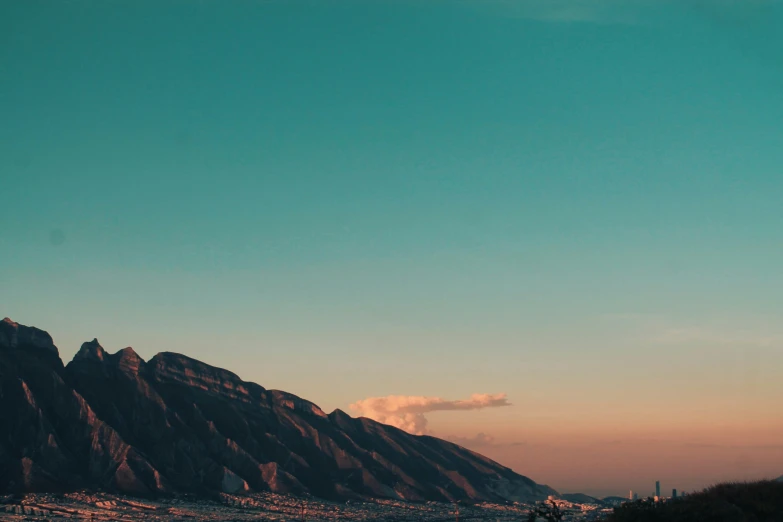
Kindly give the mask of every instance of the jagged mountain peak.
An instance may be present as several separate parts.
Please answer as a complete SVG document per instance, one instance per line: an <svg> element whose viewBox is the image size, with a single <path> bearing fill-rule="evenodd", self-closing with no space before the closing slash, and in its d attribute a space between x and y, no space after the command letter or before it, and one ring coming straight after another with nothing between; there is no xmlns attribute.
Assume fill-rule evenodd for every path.
<svg viewBox="0 0 783 522"><path fill-rule="evenodd" d="M144 360L138 355L132 347L126 347L113 354L112 358L118 366L136 371L138 371L141 366L145 364Z"/></svg>
<svg viewBox="0 0 783 522"><path fill-rule="evenodd" d="M337 408L330 413L329 416L333 418L346 419L351 419L350 415L349 415L344 411L341 409Z"/></svg>
<svg viewBox="0 0 783 522"><path fill-rule="evenodd" d="M51 336L46 332L37 328L22 325L14 321L6 316L0 323L0 347L17 348L29 348L46 351L48 355L55 355L59 360L59 354L58 350L54 344Z"/></svg>
<svg viewBox="0 0 783 522"><path fill-rule="evenodd" d="M231 371L211 365L201 361L179 353L173 352L159 352L149 360L148 364L153 367L176 369L185 372L199 374L208 374L223 381L241 381L240 377Z"/></svg>
<svg viewBox="0 0 783 522"><path fill-rule="evenodd" d="M96 338L91 341L83 343L80 349L73 358L73 360L89 360L104 361L106 354L104 349Z"/></svg>
<svg viewBox="0 0 783 522"><path fill-rule="evenodd" d="M144 364L144 360L134 351L132 347L127 347L120 350L113 354L108 354L97 339L83 343L80 349L71 361L74 362L98 362L136 371Z"/></svg>
<svg viewBox="0 0 783 522"><path fill-rule="evenodd" d="M156 381L168 383L175 383L198 388L211 393L245 401L263 401L267 398L264 388L257 384L243 381L234 373L224 369L216 367L181 354L172 352L161 352L152 357L146 365L151 375Z"/></svg>

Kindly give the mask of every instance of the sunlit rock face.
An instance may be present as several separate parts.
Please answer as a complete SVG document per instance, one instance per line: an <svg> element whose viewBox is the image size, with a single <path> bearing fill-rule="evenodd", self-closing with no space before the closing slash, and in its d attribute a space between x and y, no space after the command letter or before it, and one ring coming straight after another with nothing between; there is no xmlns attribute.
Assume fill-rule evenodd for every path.
<svg viewBox="0 0 783 522"><path fill-rule="evenodd" d="M545 498L556 492L475 453L448 442L425 436L417 436L365 418L354 419L339 409L328 415L314 404L293 395L246 382L233 373L175 353L161 353L146 362L130 347L110 354L95 340L85 343L69 364L64 367L50 336L41 330L25 327L7 319L0 323L0 491L54 491L90 488L144 496L165 495L177 492L240 494L267 491L339 499L378 497L411 500L527 501Z"/></svg>
<svg viewBox="0 0 783 522"><path fill-rule="evenodd" d="M105 351L96 338L92 341L83 343L80 349L74 357L74 361L90 360L98 362L101 362L105 359L106 355Z"/></svg>
<svg viewBox="0 0 783 522"><path fill-rule="evenodd" d="M99 417L86 399L68 382L69 375L59 358L57 349L46 332L4 320L0 325L0 450L0 489L8 491L52 491L86 487L102 487L137 494L153 494L163 490L163 485L147 479L157 472L144 455L125 441L112 426ZM91 354L84 360L95 361L102 352L97 341L86 350Z"/></svg>

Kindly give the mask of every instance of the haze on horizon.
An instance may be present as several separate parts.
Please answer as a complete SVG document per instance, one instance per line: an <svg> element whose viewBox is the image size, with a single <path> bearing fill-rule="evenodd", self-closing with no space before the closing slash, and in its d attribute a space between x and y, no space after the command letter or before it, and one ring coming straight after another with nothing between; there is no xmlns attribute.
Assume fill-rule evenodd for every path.
<svg viewBox="0 0 783 522"><path fill-rule="evenodd" d="M458 442L560 491L601 495L651 492L656 479L667 489L692 490L722 480L753 479L783 475L783 205L783 35L783 5L779 1L556 0L281 1L49 2L3 2L0 19L0 315L50 331L65 361L94 336L111 352L131 344L145 359L161 351L175 351L233 371L246 380L298 394L329 411L338 408Z"/></svg>

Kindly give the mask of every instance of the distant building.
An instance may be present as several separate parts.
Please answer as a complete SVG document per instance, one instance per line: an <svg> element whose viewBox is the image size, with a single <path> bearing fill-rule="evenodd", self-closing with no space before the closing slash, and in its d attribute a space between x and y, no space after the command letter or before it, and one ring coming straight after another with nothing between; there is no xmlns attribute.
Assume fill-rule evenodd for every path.
<svg viewBox="0 0 783 522"><path fill-rule="evenodd" d="M634 494L633 490L630 490L628 498L630 500L634 500Z"/></svg>
<svg viewBox="0 0 783 522"><path fill-rule="evenodd" d="M676 499L678 495L677 494L677 489L673 489L672 492L672 499Z"/></svg>
<svg viewBox="0 0 783 522"><path fill-rule="evenodd" d="M656 497L660 497L661 496L660 485L660 481L656 481L655 486L655 495Z"/></svg>
<svg viewBox="0 0 783 522"><path fill-rule="evenodd" d="M635 501L639 499L638 493L634 492L633 495L632 501L633 500Z"/></svg>

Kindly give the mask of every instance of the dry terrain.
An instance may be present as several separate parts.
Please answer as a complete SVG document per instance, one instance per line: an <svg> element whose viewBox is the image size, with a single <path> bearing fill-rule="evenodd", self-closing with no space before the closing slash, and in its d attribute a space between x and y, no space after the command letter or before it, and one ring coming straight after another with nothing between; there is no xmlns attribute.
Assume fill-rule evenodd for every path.
<svg viewBox="0 0 783 522"><path fill-rule="evenodd" d="M359 521L449 521L458 520L525 521L531 505L519 503L482 503L468 506L436 502L412 503L388 500L333 502L317 499L304 499L288 495L265 493L243 496L221 494L212 500L183 497L154 500L142 500L121 495L77 493L57 495L39 493L0 497L0 520L34 521L71 519L101 521L117 520L172 521L205 521L210 520L233 521L265 520L272 521L327 521L336 520ZM565 520L574 521L596 520L600 515L607 513L597 507L563 502L567 514Z"/></svg>

